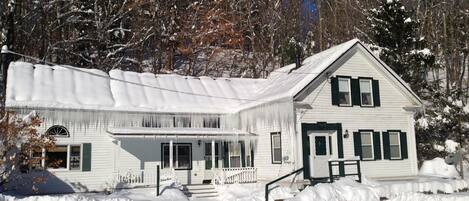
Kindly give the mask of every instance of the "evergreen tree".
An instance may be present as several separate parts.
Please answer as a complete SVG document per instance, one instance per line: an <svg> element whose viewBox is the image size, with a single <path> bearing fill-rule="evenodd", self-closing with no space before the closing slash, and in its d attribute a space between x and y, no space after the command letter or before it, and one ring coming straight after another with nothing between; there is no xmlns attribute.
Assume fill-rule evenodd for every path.
<svg viewBox="0 0 469 201"><path fill-rule="evenodd" d="M370 34L374 44L378 46L380 54L380 58L396 72L400 76L411 85L412 89L420 96L425 96L425 88L429 87L426 77L430 70L438 67L435 62L435 57L426 46L427 44L424 38L418 36L417 28L419 27L419 22L413 18L413 12L407 10L402 4L400 0L382 0L378 9L371 9L369 20L372 26Z"/></svg>

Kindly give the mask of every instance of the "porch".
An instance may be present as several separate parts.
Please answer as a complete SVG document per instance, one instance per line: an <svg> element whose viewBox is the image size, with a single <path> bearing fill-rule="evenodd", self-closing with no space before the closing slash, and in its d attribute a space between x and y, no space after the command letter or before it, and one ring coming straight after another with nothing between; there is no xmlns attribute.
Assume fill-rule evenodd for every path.
<svg viewBox="0 0 469 201"><path fill-rule="evenodd" d="M211 128L114 128L108 130L116 145L116 151L114 169L115 181L126 186L150 186L156 184L156 170L158 165L161 169L161 181L170 180L176 180L184 184L221 183L249 183L257 181L257 171L254 166L254 144L257 136L255 134L234 130L227 130Z"/></svg>

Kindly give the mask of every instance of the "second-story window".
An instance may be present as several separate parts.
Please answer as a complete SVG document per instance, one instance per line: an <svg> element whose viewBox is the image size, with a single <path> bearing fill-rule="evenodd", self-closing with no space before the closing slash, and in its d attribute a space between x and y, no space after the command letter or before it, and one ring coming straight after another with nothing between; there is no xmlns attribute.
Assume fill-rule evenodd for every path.
<svg viewBox="0 0 469 201"><path fill-rule="evenodd" d="M218 117L204 117L203 120L203 127L206 128L220 128L220 118Z"/></svg>
<svg viewBox="0 0 469 201"><path fill-rule="evenodd" d="M364 106L373 106L372 85L372 80L370 79L360 79L359 81L360 91L360 95L361 105Z"/></svg>
<svg viewBox="0 0 469 201"><path fill-rule="evenodd" d="M175 116L174 119L174 127L180 127L187 128L191 127L191 120L190 116Z"/></svg>
<svg viewBox="0 0 469 201"><path fill-rule="evenodd" d="M350 83L350 79L348 78L340 78L339 76L338 80L339 90L339 105L344 106L350 106L351 104L351 96Z"/></svg>

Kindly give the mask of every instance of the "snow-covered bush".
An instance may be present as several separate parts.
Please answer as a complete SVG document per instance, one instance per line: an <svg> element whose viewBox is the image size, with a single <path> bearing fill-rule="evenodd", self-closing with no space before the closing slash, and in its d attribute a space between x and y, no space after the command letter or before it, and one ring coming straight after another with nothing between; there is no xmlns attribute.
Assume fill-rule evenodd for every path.
<svg viewBox="0 0 469 201"><path fill-rule="evenodd" d="M20 180L24 173L28 172L33 164L40 164L43 158L41 154L33 154L36 153L41 153L43 149L51 149L55 144L55 139L51 136L39 134L36 129L41 123L36 113L34 111L22 118L12 112L6 112L2 119L0 119L0 192L10 189L8 185L10 181ZM35 177L34 182L43 182L43 179Z"/></svg>

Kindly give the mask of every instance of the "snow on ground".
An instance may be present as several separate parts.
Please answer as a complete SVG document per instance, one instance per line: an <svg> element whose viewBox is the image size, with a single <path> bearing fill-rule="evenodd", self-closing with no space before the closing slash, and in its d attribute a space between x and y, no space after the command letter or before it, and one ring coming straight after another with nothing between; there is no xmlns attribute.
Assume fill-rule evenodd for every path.
<svg viewBox="0 0 469 201"><path fill-rule="evenodd" d="M325 183L319 184L313 187L309 186L295 196L291 201L308 201L312 200L317 201L353 201L357 200L370 201L380 201L379 197L373 190L371 186L362 184L356 182L350 178L345 178L331 184Z"/></svg>
<svg viewBox="0 0 469 201"><path fill-rule="evenodd" d="M403 193L393 196L388 200L391 201L465 201L469 200L469 194L467 193L458 193L446 195L440 194L434 195L436 194L426 194L420 193L406 192L408 193Z"/></svg>
<svg viewBox="0 0 469 201"><path fill-rule="evenodd" d="M265 183L255 183L253 184L235 184L220 186L216 186L217 191L219 192L219 200L228 201L260 201L265 199ZM294 196L292 192L291 188L280 186L279 185L270 187L271 190L269 194L269 200L273 200L291 198Z"/></svg>
<svg viewBox="0 0 469 201"><path fill-rule="evenodd" d="M117 191L109 195L102 193L79 193L60 195L45 195L37 196L17 197L5 195L0 195L0 201L187 201L189 200L180 189L176 188L169 187L161 190L162 194L157 198L155 188L145 188L125 189Z"/></svg>

